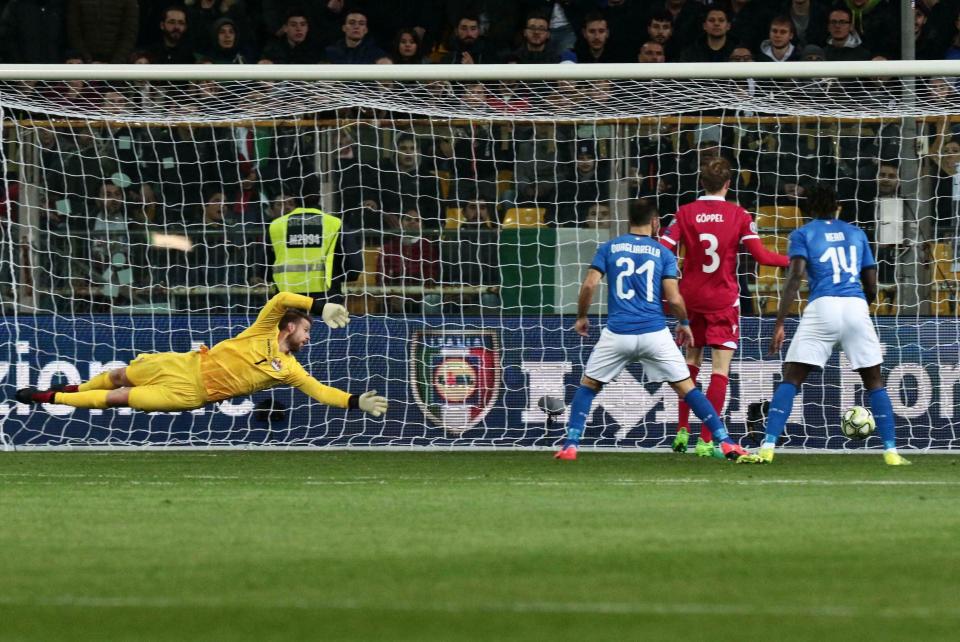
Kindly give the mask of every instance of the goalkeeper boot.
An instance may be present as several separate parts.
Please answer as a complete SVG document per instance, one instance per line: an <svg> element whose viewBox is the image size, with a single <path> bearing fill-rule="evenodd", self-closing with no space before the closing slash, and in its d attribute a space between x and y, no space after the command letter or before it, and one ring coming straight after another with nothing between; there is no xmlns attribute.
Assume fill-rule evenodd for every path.
<svg viewBox="0 0 960 642"><path fill-rule="evenodd" d="M54 403L54 397L57 391L39 391L34 388L25 388L17 391L15 396L17 401L21 403L27 404Z"/></svg>
<svg viewBox="0 0 960 642"><path fill-rule="evenodd" d="M884 454L884 460L887 465L892 466L907 466L912 465L912 462L904 458L895 451L886 451Z"/></svg>
<svg viewBox="0 0 960 642"><path fill-rule="evenodd" d="M563 448L554 455L554 458L558 460L567 460L571 461L577 459L577 447L572 445Z"/></svg>
<svg viewBox="0 0 960 642"><path fill-rule="evenodd" d="M726 459L740 463L764 463L762 459L757 455L751 454L738 444L725 441L721 443L720 447Z"/></svg>
<svg viewBox="0 0 960 642"><path fill-rule="evenodd" d="M758 453L759 458L763 460L766 463L772 463L774 456L774 448L769 448L761 447Z"/></svg>
<svg viewBox="0 0 960 642"><path fill-rule="evenodd" d="M714 445L712 441L706 441L702 439L699 439L695 447L695 454L699 457L713 457L714 449Z"/></svg>
<svg viewBox="0 0 960 642"><path fill-rule="evenodd" d="M689 439L689 434L688 430L684 428L679 428L677 434L673 441L672 448L673 452L682 453L687 452L687 448Z"/></svg>

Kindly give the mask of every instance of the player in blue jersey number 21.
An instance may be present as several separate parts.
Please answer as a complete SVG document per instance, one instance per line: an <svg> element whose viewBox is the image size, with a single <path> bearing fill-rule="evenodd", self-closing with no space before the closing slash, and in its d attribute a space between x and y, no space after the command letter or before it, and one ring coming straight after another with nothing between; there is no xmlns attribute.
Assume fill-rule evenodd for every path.
<svg viewBox="0 0 960 642"><path fill-rule="evenodd" d="M629 205L629 232L599 246L580 289L577 318L574 328L581 336L588 336L589 322L587 316L593 297L602 277L606 275L609 292L607 324L589 357L581 383L572 401L566 441L555 457L562 460L574 460L593 401L604 385L615 379L630 362L641 362L647 379L652 382L667 382L711 431L727 458L743 463L759 461L756 455L749 454L731 439L712 405L692 381L684 359L667 327L661 300L666 299L678 321L676 336L681 345L692 345L693 339L683 299L679 292L676 256L651 237L659 230L659 219L655 207L646 201L634 200Z"/></svg>
<svg viewBox="0 0 960 642"><path fill-rule="evenodd" d="M809 284L808 302L785 358L782 383L778 386L770 406L764 440L758 455L764 462L772 462L776 443L791 413L795 395L811 369L823 367L831 356L835 345L839 343L853 367L861 376L884 448L884 460L888 465L901 466L911 463L897 453L892 403L881 378L882 351L877 333L870 318L868 303L875 299L877 278L876 265L867 237L858 227L836 219L838 208L834 191L829 186L817 185L807 191L805 202L806 214L815 219L790 234L788 251L791 261L770 346L770 354L778 353L785 339L784 320L797 294L805 270Z"/></svg>

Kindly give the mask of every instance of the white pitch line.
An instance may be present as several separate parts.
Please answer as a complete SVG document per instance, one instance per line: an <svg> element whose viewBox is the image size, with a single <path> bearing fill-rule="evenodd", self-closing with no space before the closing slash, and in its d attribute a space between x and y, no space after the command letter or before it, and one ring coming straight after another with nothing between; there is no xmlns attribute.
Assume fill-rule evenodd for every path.
<svg viewBox="0 0 960 642"><path fill-rule="evenodd" d="M779 606L700 603L582 602L518 601L501 602L485 601L458 602L424 601L413 604L394 603L386 604L347 599L313 600L298 598L287 600L277 599L265 600L258 597L251 601L222 599L207 596L192 598L170 597L70 595L28 597L24 596L0 595L0 606L15 607L135 608L152 609L207 608L213 609L242 608L249 611L265 609L387 611L407 613L430 612L455 614L481 612L489 613L623 615L714 615L840 618L870 618L899 619L960 618L960 608L890 607L878 609L855 605L820 605L798 606L794 604Z"/></svg>

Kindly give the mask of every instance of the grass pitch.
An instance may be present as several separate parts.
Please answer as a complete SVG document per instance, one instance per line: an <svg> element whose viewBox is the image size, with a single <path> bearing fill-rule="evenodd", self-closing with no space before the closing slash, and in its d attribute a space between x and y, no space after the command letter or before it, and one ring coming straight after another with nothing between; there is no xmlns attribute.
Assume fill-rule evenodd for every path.
<svg viewBox="0 0 960 642"><path fill-rule="evenodd" d="M957 599L960 521L960 457L915 455L913 468L886 468L879 456L779 456L772 466L737 466L687 455L583 454L578 462L555 462L548 453L273 452L122 452L114 453L0 453L0 640L280 640L470 640L955 640L960 621Z"/></svg>

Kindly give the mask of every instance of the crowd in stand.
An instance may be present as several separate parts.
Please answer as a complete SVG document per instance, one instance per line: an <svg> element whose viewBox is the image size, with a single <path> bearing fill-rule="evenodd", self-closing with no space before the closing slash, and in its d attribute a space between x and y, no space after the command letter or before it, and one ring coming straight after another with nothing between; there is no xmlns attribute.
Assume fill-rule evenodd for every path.
<svg viewBox="0 0 960 642"><path fill-rule="evenodd" d="M755 60L787 61L817 56L830 60L865 60L878 56L897 58L900 52L900 2L893 0L520 0L187 0L182 4L153 0L6 0L0 19L0 54L6 63L53 63L68 60L108 63L138 62L188 64L272 63L389 64L514 62L518 63L728 61L736 48L749 51ZM956 0L917 0L914 21L918 59L960 58L957 17L960 6Z"/></svg>
<svg viewBox="0 0 960 642"><path fill-rule="evenodd" d="M320 144L311 128L189 125L149 129L114 125L86 130L38 129L34 165L42 169L45 224L51 231L128 232L138 226L179 226L210 231L238 224L263 224L302 203L306 193L316 206L328 180L347 233L362 234L366 243L384 244L383 234L445 229L453 215L458 229L497 230L510 210L532 208L546 225L560 227L609 227L617 199L643 197L655 200L664 215L696 197L698 167L709 155L725 155L737 171L733 195L744 206L797 204L809 179L834 176L844 204L843 216L873 231L875 199L898 168L900 130L880 125L845 136L841 125L747 130L719 125L636 131L629 136L627 192L611 190L613 133L598 126L474 123L442 133L421 129L339 127L329 168L318 167ZM960 0L917 0L913 17L901 15L898 0L386 0L354 2L341 0L187 0L182 4L140 0L0 0L0 63L334 64L639 63L898 59L901 19L913 19L917 59L960 58ZM936 225L954 235L960 140L943 124L930 135ZM133 98L129 86L91 88L82 80L44 88L63 104L95 101L102 111L124 113ZM464 104L510 100L480 84L457 87ZM385 273L403 272L402 247L383 263ZM944 86L947 101L956 95L953 86Z"/></svg>

